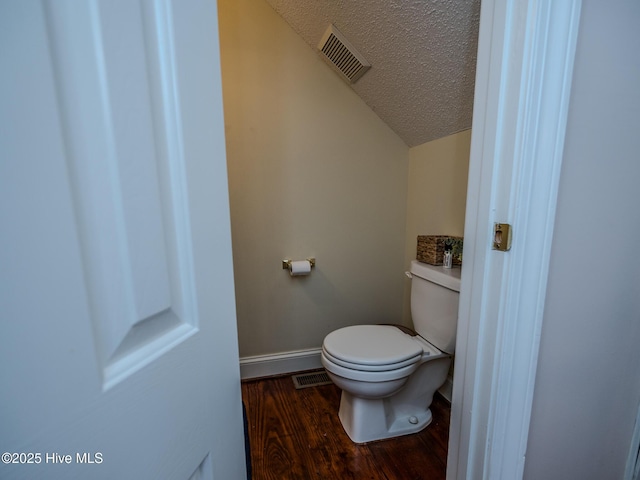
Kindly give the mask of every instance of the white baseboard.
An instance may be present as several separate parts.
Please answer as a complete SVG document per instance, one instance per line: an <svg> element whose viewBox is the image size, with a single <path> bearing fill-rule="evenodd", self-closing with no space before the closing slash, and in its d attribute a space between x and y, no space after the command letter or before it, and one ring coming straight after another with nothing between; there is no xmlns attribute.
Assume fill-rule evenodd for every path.
<svg viewBox="0 0 640 480"><path fill-rule="evenodd" d="M266 377L322 368L320 357L321 355L321 349L314 349L300 350L274 354L245 357L240 357L240 372L242 380ZM445 382L438 391L450 402L452 398L453 377L449 376Z"/></svg>
<svg viewBox="0 0 640 480"><path fill-rule="evenodd" d="M321 353L321 348L314 349L300 350L274 354L245 357L240 357L240 374L242 380L278 375L322 368L320 359Z"/></svg>
<svg viewBox="0 0 640 480"><path fill-rule="evenodd" d="M445 382L440 388L438 392L451 403L452 399L452 395L453 379L451 376L448 376Z"/></svg>

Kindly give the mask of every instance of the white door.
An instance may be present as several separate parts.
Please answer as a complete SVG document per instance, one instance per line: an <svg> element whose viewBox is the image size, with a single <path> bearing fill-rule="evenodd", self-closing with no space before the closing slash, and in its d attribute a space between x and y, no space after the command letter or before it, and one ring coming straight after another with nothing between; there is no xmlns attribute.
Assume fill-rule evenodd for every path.
<svg viewBox="0 0 640 480"><path fill-rule="evenodd" d="M216 3L197 0L1 1L0 6L0 451L0 478L93 479L239 479L245 476L244 451L227 190Z"/></svg>

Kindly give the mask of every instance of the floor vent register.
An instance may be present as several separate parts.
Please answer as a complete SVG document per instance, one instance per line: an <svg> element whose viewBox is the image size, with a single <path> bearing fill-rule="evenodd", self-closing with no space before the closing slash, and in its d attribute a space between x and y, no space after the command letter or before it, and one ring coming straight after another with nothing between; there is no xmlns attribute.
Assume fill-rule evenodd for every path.
<svg viewBox="0 0 640 480"><path fill-rule="evenodd" d="M293 375L292 378L296 389L299 389L324 385L330 384L332 383L327 374L323 369L322 371L311 372L302 374Z"/></svg>

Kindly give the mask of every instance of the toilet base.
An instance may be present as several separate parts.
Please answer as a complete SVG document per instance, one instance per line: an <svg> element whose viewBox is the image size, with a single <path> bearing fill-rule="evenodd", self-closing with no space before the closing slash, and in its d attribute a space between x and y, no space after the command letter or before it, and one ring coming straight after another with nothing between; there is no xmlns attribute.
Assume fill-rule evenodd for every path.
<svg viewBox="0 0 640 480"><path fill-rule="evenodd" d="M363 443L416 433L427 427L432 422L432 414L430 409L400 408L391 404L392 398L374 399L368 399L354 396L343 390L340 403L339 418L346 433L354 443Z"/></svg>
<svg viewBox="0 0 640 480"><path fill-rule="evenodd" d="M406 382L399 390L391 395L380 398L365 398L360 395L355 395L343 387L339 412L339 417L344 429L354 443L363 443L416 433L422 430L432 422L432 414L429 408L436 390L445 382L451 361L451 356L447 354L426 356L415 372L409 376Z"/></svg>

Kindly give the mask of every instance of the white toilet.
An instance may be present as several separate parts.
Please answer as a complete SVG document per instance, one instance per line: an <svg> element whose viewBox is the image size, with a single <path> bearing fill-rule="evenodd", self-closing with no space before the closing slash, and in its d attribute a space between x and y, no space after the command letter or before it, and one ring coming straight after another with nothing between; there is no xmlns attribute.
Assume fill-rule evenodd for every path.
<svg viewBox="0 0 640 480"><path fill-rule="evenodd" d="M448 269L411 261L411 310L415 332L403 327L388 325L361 325L342 328L328 334L324 339L321 360L331 380L342 390L339 417L346 432L354 443L362 443L414 433L423 429L431 422L432 416L429 408L435 392L446 380L455 346L460 282L460 268Z"/></svg>

